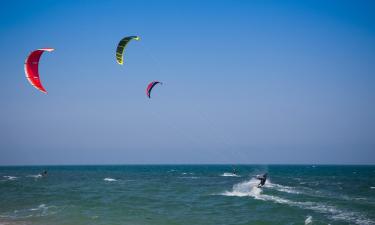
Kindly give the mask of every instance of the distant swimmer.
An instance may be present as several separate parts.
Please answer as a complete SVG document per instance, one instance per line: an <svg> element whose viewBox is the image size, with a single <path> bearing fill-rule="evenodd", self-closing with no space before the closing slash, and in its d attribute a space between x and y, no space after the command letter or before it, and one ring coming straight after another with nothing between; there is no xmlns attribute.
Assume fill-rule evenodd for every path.
<svg viewBox="0 0 375 225"><path fill-rule="evenodd" d="M41 173L39 174L43 177L46 177L47 175L47 171L45 170Z"/></svg>
<svg viewBox="0 0 375 225"><path fill-rule="evenodd" d="M237 171L234 167L233 170L233 172L231 172L235 175L237 175Z"/></svg>
<svg viewBox="0 0 375 225"><path fill-rule="evenodd" d="M257 187L260 188L264 186L267 179L267 175L269 174L266 173L260 176L259 174L256 178L256 179L260 180L260 182Z"/></svg>

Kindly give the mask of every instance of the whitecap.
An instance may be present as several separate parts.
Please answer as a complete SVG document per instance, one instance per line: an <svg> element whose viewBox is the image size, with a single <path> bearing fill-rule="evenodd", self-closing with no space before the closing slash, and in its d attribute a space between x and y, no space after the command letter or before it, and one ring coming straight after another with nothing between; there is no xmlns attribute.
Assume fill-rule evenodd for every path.
<svg viewBox="0 0 375 225"><path fill-rule="evenodd" d="M18 178L14 176L13 176L2 176L5 178L9 180L14 180Z"/></svg>
<svg viewBox="0 0 375 225"><path fill-rule="evenodd" d="M48 206L47 208L45 204L41 204L36 208L32 208L28 210L32 211L43 210L48 209Z"/></svg>
<svg viewBox="0 0 375 225"><path fill-rule="evenodd" d="M284 192L292 194L300 194L300 191L295 190L295 188L291 187L278 184L274 184L269 181L265 184L265 187L267 187L271 189L274 189L281 192Z"/></svg>
<svg viewBox="0 0 375 225"><path fill-rule="evenodd" d="M192 175L195 173L188 172L190 173L184 172L180 174L184 175L188 175L186 174Z"/></svg>
<svg viewBox="0 0 375 225"><path fill-rule="evenodd" d="M262 194L263 188L257 188L259 181L253 178L251 180L243 182L233 185L232 190L221 193L220 195L228 196L247 197L245 196L252 197L255 199L265 201L269 201L280 204L285 204L290 206L297 207L310 210L324 214L334 220L345 221L354 224L366 225L375 224L375 222L367 218L363 215L357 212L350 212L336 208L336 207L315 202L302 202L294 201L276 196L264 194ZM270 183L267 185L266 183L265 187L279 187L275 184Z"/></svg>
<svg viewBox="0 0 375 225"><path fill-rule="evenodd" d="M371 186L370 189L375 189L375 187L373 186Z"/></svg>
<svg viewBox="0 0 375 225"><path fill-rule="evenodd" d="M230 196L235 196L239 197L250 196L255 198L261 194L262 190L262 189L257 187L259 181L253 178L249 181L245 181L234 185L232 189L232 191L226 191L221 195Z"/></svg>
<svg viewBox="0 0 375 225"><path fill-rule="evenodd" d="M312 216L307 216L307 217L304 224L307 225L307 224L311 224L312 222Z"/></svg>
<svg viewBox="0 0 375 225"><path fill-rule="evenodd" d="M40 205L34 208L25 209L15 210L12 212L7 213L2 215L1 217L5 218L18 219L22 219L34 217L42 217L50 215L53 215L59 212L59 211L56 206L48 206L45 204L40 204Z"/></svg>
<svg viewBox="0 0 375 225"><path fill-rule="evenodd" d="M226 172L222 174L219 176L228 177L241 177L239 175L232 173L231 173Z"/></svg>
<svg viewBox="0 0 375 225"><path fill-rule="evenodd" d="M38 179L36 178L40 178L43 176L40 174L36 174L38 175L27 175L27 177L33 178Z"/></svg>
<svg viewBox="0 0 375 225"><path fill-rule="evenodd" d="M117 180L113 178L107 177L108 178L104 178L104 181L112 182L117 181Z"/></svg>

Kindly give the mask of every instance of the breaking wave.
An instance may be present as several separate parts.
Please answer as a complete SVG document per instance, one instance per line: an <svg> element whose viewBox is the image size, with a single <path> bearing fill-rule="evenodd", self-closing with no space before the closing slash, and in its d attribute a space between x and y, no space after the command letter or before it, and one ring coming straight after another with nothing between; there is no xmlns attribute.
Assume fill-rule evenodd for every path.
<svg viewBox="0 0 375 225"><path fill-rule="evenodd" d="M117 181L117 180L113 178L107 177L108 178L104 178L104 181L110 182L114 182Z"/></svg>
<svg viewBox="0 0 375 225"><path fill-rule="evenodd" d="M307 217L304 224L307 225L307 224L311 224L312 222L312 216L307 216Z"/></svg>
<svg viewBox="0 0 375 225"><path fill-rule="evenodd" d="M241 177L239 175L232 173L231 173L226 172L222 174L219 176L228 177Z"/></svg>
<svg viewBox="0 0 375 225"><path fill-rule="evenodd" d="M40 204L40 205L34 208L27 209L15 210L12 212L0 215L0 217L4 218L13 219L22 219L36 217L42 217L56 214L59 211L57 207L52 205L50 206L45 205L47 204Z"/></svg>
<svg viewBox="0 0 375 225"><path fill-rule="evenodd" d="M189 172L190 173L184 172L180 174L184 175L188 175L186 174L192 175L195 173Z"/></svg>
<svg viewBox="0 0 375 225"><path fill-rule="evenodd" d="M19 177L12 176L2 176L8 180L15 180Z"/></svg>

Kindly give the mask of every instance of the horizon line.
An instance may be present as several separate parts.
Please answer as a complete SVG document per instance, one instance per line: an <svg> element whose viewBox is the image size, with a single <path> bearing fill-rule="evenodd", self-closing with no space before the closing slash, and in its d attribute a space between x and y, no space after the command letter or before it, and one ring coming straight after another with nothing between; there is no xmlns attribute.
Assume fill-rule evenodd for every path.
<svg viewBox="0 0 375 225"><path fill-rule="evenodd" d="M270 164L262 163L125 163L121 164L8 164L0 165L0 167L48 167L71 166L101 166L375 166L375 164L366 163L362 164L354 163L300 163L268 163Z"/></svg>

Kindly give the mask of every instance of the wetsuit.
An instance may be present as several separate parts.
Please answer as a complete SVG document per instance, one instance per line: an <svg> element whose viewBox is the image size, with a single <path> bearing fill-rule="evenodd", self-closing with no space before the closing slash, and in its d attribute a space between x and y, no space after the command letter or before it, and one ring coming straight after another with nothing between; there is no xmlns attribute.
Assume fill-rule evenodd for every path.
<svg viewBox="0 0 375 225"><path fill-rule="evenodd" d="M267 179L267 174L265 174L262 176L256 178L261 181L260 182L258 185L258 187L260 187L264 186Z"/></svg>

